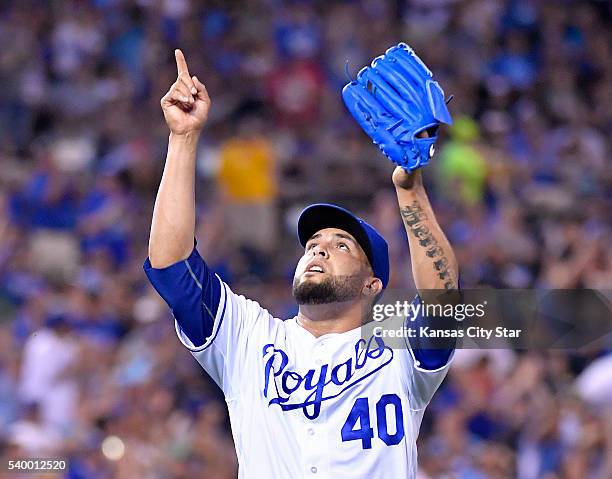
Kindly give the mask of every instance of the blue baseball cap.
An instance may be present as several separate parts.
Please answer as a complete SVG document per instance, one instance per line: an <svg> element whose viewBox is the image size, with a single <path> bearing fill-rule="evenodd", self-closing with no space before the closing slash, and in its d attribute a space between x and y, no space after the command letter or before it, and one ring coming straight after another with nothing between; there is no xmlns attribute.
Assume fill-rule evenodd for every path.
<svg viewBox="0 0 612 479"><path fill-rule="evenodd" d="M365 253L373 270L374 276L380 279L383 285L383 289L387 287L389 279L389 263L388 244L375 228L349 211L337 205L322 203L307 206L302 212L298 220L297 230L300 243L304 248L309 239L318 231L325 228L336 228L346 231L354 237Z"/></svg>

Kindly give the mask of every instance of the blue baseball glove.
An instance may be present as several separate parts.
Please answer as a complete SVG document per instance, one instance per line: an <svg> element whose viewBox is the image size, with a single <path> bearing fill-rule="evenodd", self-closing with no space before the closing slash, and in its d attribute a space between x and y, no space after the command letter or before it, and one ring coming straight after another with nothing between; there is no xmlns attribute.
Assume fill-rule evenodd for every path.
<svg viewBox="0 0 612 479"><path fill-rule="evenodd" d="M370 65L360 69L356 79L345 86L341 92L348 110L383 153L394 163L410 171L426 165L432 157L440 123L452 124L452 119L446 104L443 90L433 78L432 73L408 45L401 43L388 49L385 54L374 59ZM427 138L418 138L417 135L425 130L430 134Z"/></svg>

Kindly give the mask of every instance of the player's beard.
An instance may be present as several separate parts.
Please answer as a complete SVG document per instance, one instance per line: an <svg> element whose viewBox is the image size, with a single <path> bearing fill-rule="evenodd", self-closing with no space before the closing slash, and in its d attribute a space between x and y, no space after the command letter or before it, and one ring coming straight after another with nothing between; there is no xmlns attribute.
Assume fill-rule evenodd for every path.
<svg viewBox="0 0 612 479"><path fill-rule="evenodd" d="M292 294L298 304L327 304L352 300L358 298L361 292L362 286L361 281L358 277L352 276L329 276L319 282L315 282L306 280L300 283L299 278L295 278L293 282Z"/></svg>

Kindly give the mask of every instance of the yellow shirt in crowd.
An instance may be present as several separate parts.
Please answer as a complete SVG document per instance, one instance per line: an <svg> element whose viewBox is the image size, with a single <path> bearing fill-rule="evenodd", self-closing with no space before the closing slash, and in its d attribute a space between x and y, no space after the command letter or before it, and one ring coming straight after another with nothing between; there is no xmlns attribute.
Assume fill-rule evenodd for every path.
<svg viewBox="0 0 612 479"><path fill-rule="evenodd" d="M229 140L221 147L220 156L220 167L218 175L218 180L231 200L238 202L264 202L272 200L276 196L277 188L274 167L274 157L273 150L268 141L262 138L235 138Z"/></svg>

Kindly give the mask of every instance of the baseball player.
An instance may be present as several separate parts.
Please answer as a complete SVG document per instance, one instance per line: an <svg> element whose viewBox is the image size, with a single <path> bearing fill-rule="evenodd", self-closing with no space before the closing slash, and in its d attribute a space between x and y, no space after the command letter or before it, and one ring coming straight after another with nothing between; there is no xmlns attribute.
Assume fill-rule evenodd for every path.
<svg viewBox="0 0 612 479"><path fill-rule="evenodd" d="M210 271L194 245L195 215L194 197L196 145L212 104L203 82L190 74L183 53L176 49L177 79L160 102L170 133L167 158L154 209L145 271L151 283L171 308L179 340L221 388L226 399L238 459L240 478L310 479L373 478L414 478L417 470L416 441L424 410L447 372L454 348L430 349L423 340L407 341L405 349L391 349L380 336L363 337L361 327L390 280L387 242L374 228L342 207L317 203L306 208L298 219L297 234L304 251L296 266L292 292L300 310L295 318L279 320L253 300L241 296ZM458 267L451 247L438 224L423 186L420 169L432 158L439 124L452 122L442 92L431 73L409 47L400 43L362 69L356 79L343 88L343 99L352 115L388 158L397 165L392 176L410 248L413 276L418 290L458 290ZM422 323L428 318L410 318Z"/></svg>

